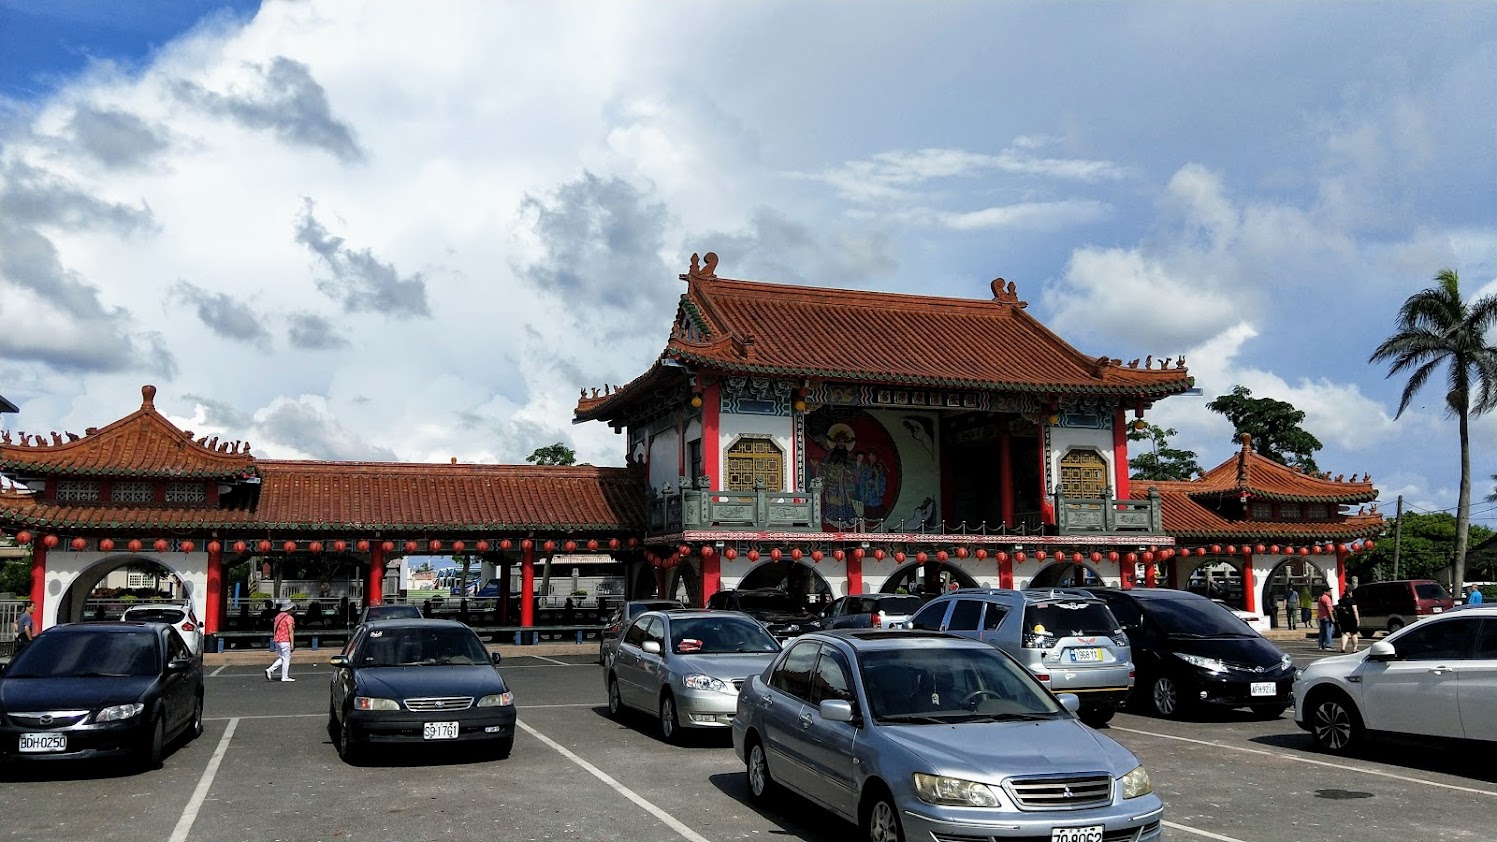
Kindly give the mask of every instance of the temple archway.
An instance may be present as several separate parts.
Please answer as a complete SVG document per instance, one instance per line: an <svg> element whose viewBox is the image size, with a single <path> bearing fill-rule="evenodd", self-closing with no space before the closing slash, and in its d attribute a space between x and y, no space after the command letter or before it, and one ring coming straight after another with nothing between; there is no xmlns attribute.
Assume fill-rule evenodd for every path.
<svg viewBox="0 0 1497 842"><path fill-rule="evenodd" d="M55 604L54 623L65 623L96 619L117 619L123 608L133 602L151 599L185 601L190 599L197 617L204 616L203 596L194 584L193 570L179 570L155 557L127 553L102 558L80 569L61 589ZM123 571L126 577L116 593L95 599L92 594L116 571Z"/></svg>
<svg viewBox="0 0 1497 842"><path fill-rule="evenodd" d="M1223 602L1236 609L1245 610L1247 606L1243 580L1242 568L1245 562L1241 557L1221 556L1200 557L1190 568L1181 567L1179 581L1181 589Z"/></svg>
<svg viewBox="0 0 1497 842"><path fill-rule="evenodd" d="M1105 586L1107 584L1100 574L1087 563L1067 562L1054 562L1041 569L1031 580L1028 587L1033 588L1051 588Z"/></svg>
<svg viewBox="0 0 1497 842"><path fill-rule="evenodd" d="M1263 615L1275 617L1275 624L1284 627L1290 625L1290 617L1284 613L1287 606L1293 613L1293 625L1297 627L1305 623L1313 623L1314 613L1313 600L1323 590L1330 586L1330 578L1333 572L1324 569L1309 557L1290 557L1282 560L1262 579L1260 595L1260 603ZM1311 601L1310 620L1304 619L1303 604L1303 592L1307 587ZM1336 556L1320 556L1333 564Z"/></svg>
<svg viewBox="0 0 1497 842"><path fill-rule="evenodd" d="M906 593L915 594L926 593L937 594L946 592L953 584L961 588L975 588L979 586L975 579L959 567L949 562L922 562L916 561L899 568L885 580L880 589L882 593L898 593L902 587ZM936 579L932 582L927 582L927 570L933 568L936 572Z"/></svg>
<svg viewBox="0 0 1497 842"><path fill-rule="evenodd" d="M738 585L738 589L768 589L781 590L799 599L801 603L809 606L823 604L833 598L831 586L813 565L791 559L764 561L747 573Z"/></svg>

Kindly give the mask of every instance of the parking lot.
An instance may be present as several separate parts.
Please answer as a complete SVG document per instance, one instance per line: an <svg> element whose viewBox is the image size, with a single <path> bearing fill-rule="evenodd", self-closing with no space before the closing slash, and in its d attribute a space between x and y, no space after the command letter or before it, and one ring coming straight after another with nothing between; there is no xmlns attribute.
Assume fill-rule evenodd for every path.
<svg viewBox="0 0 1497 842"><path fill-rule="evenodd" d="M168 756L162 769L139 774L47 764L8 769L0 790L1 837L42 840L408 840L441 839L564 840L662 840L798 839L831 842L852 837L852 828L793 798L762 813L748 805L742 770L724 732L672 746L659 741L648 716L617 722L606 715L601 674L590 655L509 656L502 667L516 692L522 726L510 759L493 761L437 751L354 768L339 761L325 731L330 669L324 652L299 651L295 684L266 683L259 664L209 665L207 732ZM1497 769L1484 750L1467 746L1430 748L1413 742L1381 746L1348 760L1316 753L1288 715L1265 723L1242 711L1180 723L1121 713L1105 731L1142 757L1166 803L1169 838L1254 842L1391 839L1487 840L1497 825ZM1310 643L1286 644L1302 664L1318 656Z"/></svg>

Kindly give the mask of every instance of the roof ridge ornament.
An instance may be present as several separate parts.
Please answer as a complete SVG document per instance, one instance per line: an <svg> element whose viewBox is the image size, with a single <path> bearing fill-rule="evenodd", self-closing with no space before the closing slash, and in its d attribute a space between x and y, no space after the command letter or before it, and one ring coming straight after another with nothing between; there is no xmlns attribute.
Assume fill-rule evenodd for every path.
<svg viewBox="0 0 1497 842"><path fill-rule="evenodd" d="M991 283L991 287L993 294L993 300L1001 304L1015 306L1021 309L1027 308L1027 302L1019 300L1015 283L1010 281L1006 282L1002 277L994 279Z"/></svg>
<svg viewBox="0 0 1497 842"><path fill-rule="evenodd" d="M679 276L680 280L689 282L696 280L709 280L716 279L715 270L718 264L718 256L713 252L707 252L704 257L696 253L691 254L690 265L688 272Z"/></svg>
<svg viewBox="0 0 1497 842"><path fill-rule="evenodd" d="M141 391L143 399L141 409L154 409L154 398L157 392L157 388L153 385L147 384L141 387Z"/></svg>

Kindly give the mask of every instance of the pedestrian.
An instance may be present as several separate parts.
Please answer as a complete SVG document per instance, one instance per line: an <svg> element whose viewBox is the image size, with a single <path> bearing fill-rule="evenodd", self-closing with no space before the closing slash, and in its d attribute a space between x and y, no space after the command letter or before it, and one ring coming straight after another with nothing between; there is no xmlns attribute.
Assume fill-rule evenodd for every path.
<svg viewBox="0 0 1497 842"><path fill-rule="evenodd" d="M1327 586L1320 594L1316 601L1317 605L1317 617L1319 624L1319 648L1323 651L1330 651L1332 647L1334 620L1333 616L1334 604L1330 595L1330 590Z"/></svg>
<svg viewBox="0 0 1497 842"><path fill-rule="evenodd" d="M34 614L34 603L27 601L20 615L18 614L14 623L14 643L12 655L18 654L30 641L36 635L36 626Z"/></svg>
<svg viewBox="0 0 1497 842"><path fill-rule="evenodd" d="M290 599L281 599L278 605L279 613L274 617L272 642L278 658L265 671L266 681L276 680L272 674L279 667L280 673L279 681L286 682L296 681L289 674L296 621L292 612L293 604Z"/></svg>
<svg viewBox="0 0 1497 842"><path fill-rule="evenodd" d="M1283 602L1285 608L1286 622L1286 627L1291 630L1297 629L1297 624L1296 617L1299 611L1297 591L1291 586L1286 589Z"/></svg>
<svg viewBox="0 0 1497 842"><path fill-rule="evenodd" d="M1354 653L1358 650L1360 615L1354 595L1356 589L1349 587L1336 606L1336 623L1340 632L1340 651L1345 653L1349 642L1351 647L1350 651Z"/></svg>
<svg viewBox="0 0 1497 842"><path fill-rule="evenodd" d="M1277 604L1277 595L1271 587L1266 591L1266 612L1270 625L1271 629L1278 627Z"/></svg>
<svg viewBox="0 0 1497 842"><path fill-rule="evenodd" d="M1300 587L1298 594L1298 598L1300 609L1300 620L1303 625L1308 628L1310 627L1312 612L1314 605L1314 600L1311 589L1308 583Z"/></svg>
<svg viewBox="0 0 1497 842"><path fill-rule="evenodd" d="M1467 600L1467 605L1477 606L1482 605L1484 601L1484 597L1482 591L1474 585L1468 585Z"/></svg>

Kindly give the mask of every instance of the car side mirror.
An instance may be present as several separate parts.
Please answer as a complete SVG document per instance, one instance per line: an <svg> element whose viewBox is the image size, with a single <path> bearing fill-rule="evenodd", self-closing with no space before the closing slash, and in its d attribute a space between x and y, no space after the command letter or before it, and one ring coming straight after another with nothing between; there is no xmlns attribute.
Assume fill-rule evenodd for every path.
<svg viewBox="0 0 1497 842"><path fill-rule="evenodd" d="M350 665L350 659L345 655L339 654L331 657L329 662L332 666L340 668L348 668Z"/></svg>
<svg viewBox="0 0 1497 842"><path fill-rule="evenodd" d="M1068 712L1075 713L1081 708L1081 699L1077 694L1071 693L1061 693L1056 697Z"/></svg>
<svg viewBox="0 0 1497 842"><path fill-rule="evenodd" d="M168 672L182 672L190 670L195 662L192 658L178 658L168 661L167 668Z"/></svg>
<svg viewBox="0 0 1497 842"><path fill-rule="evenodd" d="M657 655L661 653L661 646L659 642L651 640L643 642L642 647L643 652L647 654Z"/></svg>
<svg viewBox="0 0 1497 842"><path fill-rule="evenodd" d="M853 707L849 701L843 700L822 700L818 707L818 712L823 720L835 722L852 722L855 718Z"/></svg>
<svg viewBox="0 0 1497 842"><path fill-rule="evenodd" d="M500 665L502 658L502 653L498 651L494 651L490 653L491 663L496 666Z"/></svg>
<svg viewBox="0 0 1497 842"><path fill-rule="evenodd" d="M1367 659L1371 661L1391 661L1397 659L1397 653L1393 645L1385 641L1376 641L1370 646Z"/></svg>

